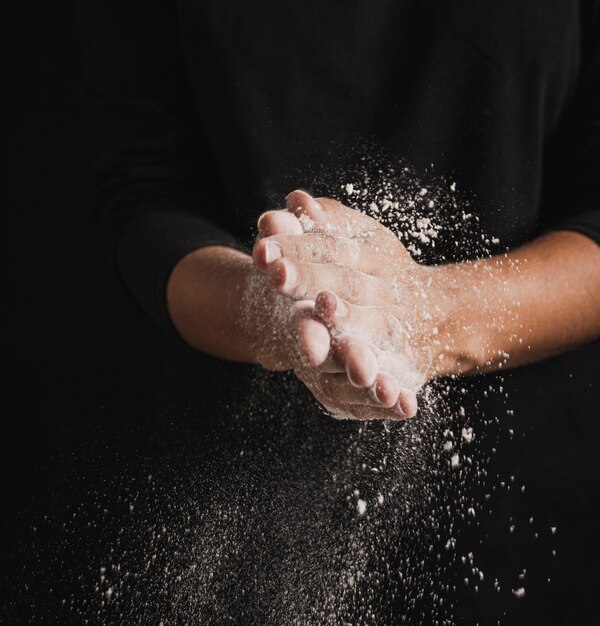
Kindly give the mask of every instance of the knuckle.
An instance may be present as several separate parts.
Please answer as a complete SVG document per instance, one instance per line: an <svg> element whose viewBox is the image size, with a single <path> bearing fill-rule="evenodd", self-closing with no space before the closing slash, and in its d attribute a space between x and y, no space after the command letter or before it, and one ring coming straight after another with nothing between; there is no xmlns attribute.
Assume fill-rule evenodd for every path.
<svg viewBox="0 0 600 626"><path fill-rule="evenodd" d="M297 272L298 271L297 283L294 292L295 297L301 299L309 299L313 291L313 276L311 272L306 270L306 269L302 264L298 264Z"/></svg>
<svg viewBox="0 0 600 626"><path fill-rule="evenodd" d="M337 260L338 256L338 249L337 238L330 234L325 234L323 241L323 250L325 254L325 258L324 260L328 263L333 263Z"/></svg>
<svg viewBox="0 0 600 626"><path fill-rule="evenodd" d="M285 256L293 258L299 258L299 249L297 240L298 236L290 235L275 235L271 238L280 245Z"/></svg>
<svg viewBox="0 0 600 626"><path fill-rule="evenodd" d="M360 300L365 294L365 284L364 277L357 272L349 269L345 269L343 279L347 287L348 293L351 300L354 301Z"/></svg>
<svg viewBox="0 0 600 626"><path fill-rule="evenodd" d="M314 262L320 262L322 258L327 251L322 245L320 238L317 237L315 238L312 237L307 240L306 244L307 254L307 260Z"/></svg>
<svg viewBox="0 0 600 626"><path fill-rule="evenodd" d="M299 259L303 259L305 255L303 243L301 240L301 236L296 237L288 237L289 248L294 257Z"/></svg>

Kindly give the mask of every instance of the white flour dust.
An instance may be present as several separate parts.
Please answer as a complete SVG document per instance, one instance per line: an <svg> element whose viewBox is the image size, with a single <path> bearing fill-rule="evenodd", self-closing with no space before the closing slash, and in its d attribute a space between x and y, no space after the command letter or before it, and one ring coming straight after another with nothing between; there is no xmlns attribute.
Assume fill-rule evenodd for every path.
<svg viewBox="0 0 600 626"><path fill-rule="evenodd" d="M468 538L486 520L497 514L491 506L498 493L526 493L517 475L490 468L497 446L507 446L519 433L502 425L511 412L500 375L486 381L450 377L427 385L421 390L419 416L408 422L355 422L329 420L294 375L258 372L243 401L233 405L211 441L194 437L164 454L149 473L105 489L119 492L119 514L105 504L100 489L97 507L88 521L102 539L93 578L82 581L83 593L60 601L82 623L107 624L314 625L454 624L456 598L490 594L506 595L512 603L526 597L525 563L509 578L501 579L477 557L482 544ZM454 181L421 181L407 168L374 167L367 159L352 175L337 182L342 201L371 215L397 233L413 257L421 262L440 262L487 256L500 242L480 231L477 217L460 197ZM534 522L518 522L508 515L503 534L526 532L554 534L556 530L536 528ZM63 529L66 545L70 537L68 523ZM97 520L112 518L107 527Z"/></svg>

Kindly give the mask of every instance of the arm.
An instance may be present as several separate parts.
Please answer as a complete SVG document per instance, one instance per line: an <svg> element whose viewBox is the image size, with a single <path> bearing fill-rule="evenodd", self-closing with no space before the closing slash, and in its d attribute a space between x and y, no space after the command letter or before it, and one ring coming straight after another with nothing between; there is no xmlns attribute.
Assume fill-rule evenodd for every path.
<svg viewBox="0 0 600 626"><path fill-rule="evenodd" d="M149 3L137 0L125 3L94 0L80 7L86 51L86 90L94 118L98 156L94 182L95 210L108 244L110 257L129 292L151 318L179 335L192 346L223 358L258 363L269 369L304 369L297 348L298 327L312 340L315 355L321 363L329 351L329 335L325 327L306 314L311 305L297 305L269 290L253 269L250 258L235 250L241 247L235 236L218 226L225 222L227 206L222 197L205 195L202 176L211 181L219 176L198 116L188 82L180 42L176 2ZM388 380L391 391L382 395L388 408L397 402L400 392L395 382ZM318 382L307 368L304 380L316 395ZM329 370L338 371L339 367L328 362ZM375 375L368 380L377 390ZM319 395L326 402L329 394Z"/></svg>
<svg viewBox="0 0 600 626"><path fill-rule="evenodd" d="M257 363L256 345L258 338L257 328L253 331L240 323L246 286L251 278L253 265L250 257L234 249L220 246L209 246L194 251L184 257L173 269L167 287L167 307L174 325L181 337L192 347L217 357L230 360L249 363Z"/></svg>
<svg viewBox="0 0 600 626"><path fill-rule="evenodd" d="M85 51L84 86L95 133L94 210L108 249L110 260L129 292L148 315L167 330L173 330L166 306L165 292L168 275L176 263L189 252L202 246L218 244L239 247L236 237L217 225L224 213L222 200L205 192L204 180L219 177L200 123L186 74L186 66L181 49L176 2L90 0L79 7Z"/></svg>
<svg viewBox="0 0 600 626"><path fill-rule="evenodd" d="M168 309L174 324L181 337L194 348L224 359L259 364L271 370L293 370L320 402L334 415L346 417L397 419L414 415L416 408L415 392L401 387L396 377L378 370L377 362L368 358L368 347L357 342L332 346L327 328L315 319L313 302L297 301L280 295L259 276L250 257L229 247L209 246L190 253L177 264L170 276L167 291ZM308 359L304 347L311 348Z"/></svg>
<svg viewBox="0 0 600 626"><path fill-rule="evenodd" d="M270 241L279 245L282 258L272 262L292 266L301 279L293 287L275 286L291 298L303 296L307 284L319 303L324 292L334 292L344 300L348 313L343 317L325 307L319 317L334 333L345 327L371 337L371 343L385 345L392 338L398 350L410 349L411 357L405 364L430 379L446 375L483 372L529 363L583 344L600 336L600 247L590 238L575 232L559 231L548 234L508 254L483 260L432 267L420 266L412 260L399 240L379 223L332 200L314 199L302 192L295 192L289 196L289 209L299 217L307 215L314 227L305 235L276 234L261 240L255 246L254 257L258 267L267 267L263 254ZM404 337L410 337L405 346L401 344ZM271 218L267 213L262 226Z"/></svg>
<svg viewBox="0 0 600 626"><path fill-rule="evenodd" d="M437 283L435 298L439 304L439 314L434 322L440 334L431 344L434 349L433 367L436 375L488 371L530 363L579 346L600 337L600 247L588 237L574 232L558 231L546 235L506 255L482 261L436 267Z"/></svg>

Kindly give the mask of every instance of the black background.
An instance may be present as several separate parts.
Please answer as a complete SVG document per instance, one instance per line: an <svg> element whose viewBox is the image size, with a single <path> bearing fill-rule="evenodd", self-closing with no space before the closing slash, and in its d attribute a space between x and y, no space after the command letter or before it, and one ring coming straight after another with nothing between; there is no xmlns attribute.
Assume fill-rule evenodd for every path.
<svg viewBox="0 0 600 626"><path fill-rule="evenodd" d="M154 417L164 368L165 348L159 331L134 304L111 269L91 211L92 130L81 91L82 51L77 32L75 2L50 3L36 2L20 7L21 14L6 22L9 31L4 57L8 78L5 96L12 109L4 119L9 139L7 153L10 163L4 183L8 191L3 201L3 289L6 320L0 331L5 372L3 376L2 463L3 585L6 595L6 623L51 622L44 600L56 592L51 578L55 555L61 550L52 534L39 538L40 522L50 510L55 517L53 528L60 524L60 511L71 516L73 503L79 503L97 479L119 474L121 460L135 453L140 444L139 434ZM75 545L59 564L75 576L86 565L77 563L78 553ZM69 581L63 578L57 583L67 589ZM54 615L55 620L67 624L67 618Z"/></svg>
<svg viewBox="0 0 600 626"><path fill-rule="evenodd" d="M15 115L8 121L10 170L6 182L9 188L3 244L8 262L5 275L9 282L8 312L15 316L2 330L2 345L9 352L5 361L15 375L11 385L16 403L4 420L7 431L4 440L4 475L10 497L16 497L20 491L34 489L40 477L34 474L54 455L88 439L97 427L99 417L111 423L115 408L126 402L145 402L145 392L160 373L160 334L130 299L107 262L105 249L99 237L91 208L91 163L93 147L85 100L81 93L82 52L78 37L73 2L53 6L43 3L29 8L36 18L18 24L25 32L29 45L10 49L9 65L16 87L10 91L16 106Z"/></svg>
<svg viewBox="0 0 600 626"><path fill-rule="evenodd" d="M91 164L93 147L88 116L81 92L82 48L78 38L75 2L35 3L19 4L19 14L6 19L4 96L10 112L4 118L8 139L9 170L5 171L2 240L5 321L2 325L1 340L4 367L1 449L2 471L3 575L8 611L0 614L26 624L31 618L36 594L49 593L44 550L34 545L34 528L47 512L60 510L78 499L77 489L84 489L92 467L110 474L121 452L130 448L133 434L143 428L155 405L155 384L161 374L163 349L159 332L134 304L110 268L91 213Z"/></svg>

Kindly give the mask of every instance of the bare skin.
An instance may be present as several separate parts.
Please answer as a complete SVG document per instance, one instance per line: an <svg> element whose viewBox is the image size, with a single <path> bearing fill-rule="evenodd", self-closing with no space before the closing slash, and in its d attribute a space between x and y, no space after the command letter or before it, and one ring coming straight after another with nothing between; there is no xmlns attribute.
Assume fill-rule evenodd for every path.
<svg viewBox="0 0 600 626"><path fill-rule="evenodd" d="M167 291L170 314L179 333L192 347L218 357L242 362L257 363L270 370L293 370L312 392L332 413L361 418L379 418L396 419L410 417L417 411L414 390L402 389L397 377L386 371L379 371L374 353L362 340L341 335L332 343L329 329L322 321L318 321L314 301L318 293L306 293L312 300L294 300L280 294L259 276L250 257L228 247L212 246L194 251L182 259L172 272ZM323 302L318 309L324 313L328 303Z"/></svg>
<svg viewBox="0 0 600 626"><path fill-rule="evenodd" d="M182 259L171 274L167 295L170 314L179 333L191 346L222 358L260 364L270 369L292 369L329 410L360 418L406 418L416 412L415 390L422 381L444 375L489 371L533 362L588 342L600 335L600 247L587 237L568 231L550 233L511 253L476 262L427 267L414 263L398 239L379 223L330 199L314 199L300 191L288 196L288 211L267 212L259 219L260 238L254 248L253 260L237 251L217 246L200 249ZM248 286L250 280L257 294L248 307ZM257 283L255 266L266 279Z"/></svg>

